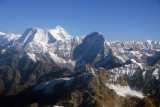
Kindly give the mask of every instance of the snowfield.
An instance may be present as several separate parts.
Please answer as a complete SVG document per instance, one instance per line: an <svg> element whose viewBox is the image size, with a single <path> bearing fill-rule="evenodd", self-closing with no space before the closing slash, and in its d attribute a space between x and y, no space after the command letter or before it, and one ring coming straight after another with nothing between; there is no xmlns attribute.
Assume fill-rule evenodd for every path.
<svg viewBox="0 0 160 107"><path fill-rule="evenodd" d="M71 84L72 83L72 79L74 78L70 78L66 77L67 78L61 78L54 80L43 83L41 83L35 87L35 90L43 90L43 93L48 94L53 92L54 90L53 91L54 86L56 86L58 84L65 82L65 85L63 86L67 86Z"/></svg>
<svg viewBox="0 0 160 107"><path fill-rule="evenodd" d="M109 84L107 82L106 86L111 89L112 89L119 95L123 97L130 96L135 96L141 98L143 98L144 97L142 93L142 92L134 90L133 90L128 86L123 86L111 84Z"/></svg>

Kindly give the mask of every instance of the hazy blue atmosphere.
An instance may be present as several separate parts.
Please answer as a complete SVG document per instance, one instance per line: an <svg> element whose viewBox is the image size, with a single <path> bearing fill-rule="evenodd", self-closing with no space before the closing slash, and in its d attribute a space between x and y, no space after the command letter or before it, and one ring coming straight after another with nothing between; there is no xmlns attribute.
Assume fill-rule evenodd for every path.
<svg viewBox="0 0 160 107"><path fill-rule="evenodd" d="M0 31L6 33L23 34L24 30L31 27L48 28L52 29L59 25L65 29L70 35L74 36L78 36L87 35L92 32L95 31L101 32L105 37L107 41L112 41L119 40L120 42L131 41L135 40L136 41L143 41L147 39L153 40L160 41L160 0L0 0Z"/></svg>

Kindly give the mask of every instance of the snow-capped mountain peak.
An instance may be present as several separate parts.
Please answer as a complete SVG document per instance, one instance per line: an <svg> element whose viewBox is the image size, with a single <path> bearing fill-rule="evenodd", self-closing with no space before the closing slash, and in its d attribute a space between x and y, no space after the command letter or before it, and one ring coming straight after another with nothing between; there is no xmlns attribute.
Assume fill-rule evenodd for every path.
<svg viewBox="0 0 160 107"><path fill-rule="evenodd" d="M0 32L0 44L6 45L7 44L12 41L13 44L14 42L14 41L18 39L21 35L12 34L12 33L7 34L2 32Z"/></svg>
<svg viewBox="0 0 160 107"><path fill-rule="evenodd" d="M24 44L26 46L27 44L32 42L37 43L46 43L44 44L50 43L54 43L56 41L64 41L68 40L72 38L62 27L58 26L54 29L42 29L33 27L29 29L26 30L22 36L23 37L21 37L17 40L17 44Z"/></svg>
<svg viewBox="0 0 160 107"><path fill-rule="evenodd" d="M5 33L1 32L0 31L0 35L5 35Z"/></svg>
<svg viewBox="0 0 160 107"><path fill-rule="evenodd" d="M71 39L72 38L62 27L58 26L57 25L55 29L52 29L48 31L53 35L53 36L55 39L64 41L65 40Z"/></svg>
<svg viewBox="0 0 160 107"><path fill-rule="evenodd" d="M96 36L100 36L98 35L104 36L99 33L101 32L93 32L88 35L89 36L93 36L91 37Z"/></svg>
<svg viewBox="0 0 160 107"><path fill-rule="evenodd" d="M64 29L60 26L58 24L58 27L57 25L55 29L63 31Z"/></svg>
<svg viewBox="0 0 160 107"><path fill-rule="evenodd" d="M66 66L64 65L71 66L69 65L74 66L76 62L72 61L72 53L75 47L81 43L84 38L85 37L73 37L68 34L62 27L58 26L54 29L42 29L33 27L26 30L22 36L17 40L16 40L15 44L12 45L15 47L17 47L18 50L22 50L26 51L28 56L35 62L37 61L35 60L43 60L43 58L41 57L36 56L38 55L43 56L48 58L48 57L54 61L55 61L56 64L60 64Z"/></svg>
<svg viewBox="0 0 160 107"><path fill-rule="evenodd" d="M146 40L145 42L151 45L152 43L152 41L150 40Z"/></svg>

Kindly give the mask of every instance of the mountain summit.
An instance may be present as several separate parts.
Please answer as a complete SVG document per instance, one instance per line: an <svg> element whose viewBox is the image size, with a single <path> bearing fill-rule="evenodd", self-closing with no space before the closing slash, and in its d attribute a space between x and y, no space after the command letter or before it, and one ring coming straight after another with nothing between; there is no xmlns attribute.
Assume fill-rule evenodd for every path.
<svg viewBox="0 0 160 107"><path fill-rule="evenodd" d="M64 29L59 26L58 26L54 29L41 29L33 27L34 28L27 29L21 37L17 40L17 44L22 44L26 46L27 44L32 43L43 44L53 43L57 41L64 41L68 40L72 38Z"/></svg>

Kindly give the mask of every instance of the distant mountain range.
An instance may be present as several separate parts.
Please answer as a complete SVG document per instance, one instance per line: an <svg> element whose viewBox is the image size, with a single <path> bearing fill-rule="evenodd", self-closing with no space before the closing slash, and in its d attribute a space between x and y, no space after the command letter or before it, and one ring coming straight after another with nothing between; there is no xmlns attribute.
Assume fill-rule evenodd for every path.
<svg viewBox="0 0 160 107"><path fill-rule="evenodd" d="M130 42L121 43L117 41L111 42L107 42L103 36L103 35L98 32L94 32L86 36L76 37L70 36L62 27L58 26L54 29L49 29L31 28L26 30L23 35L7 34L0 32L0 105L7 106L53 106L57 105L62 106L74 107L79 106L94 106L99 107L103 106L110 107L146 106L160 106L160 42L148 40L141 42L132 41Z"/></svg>

